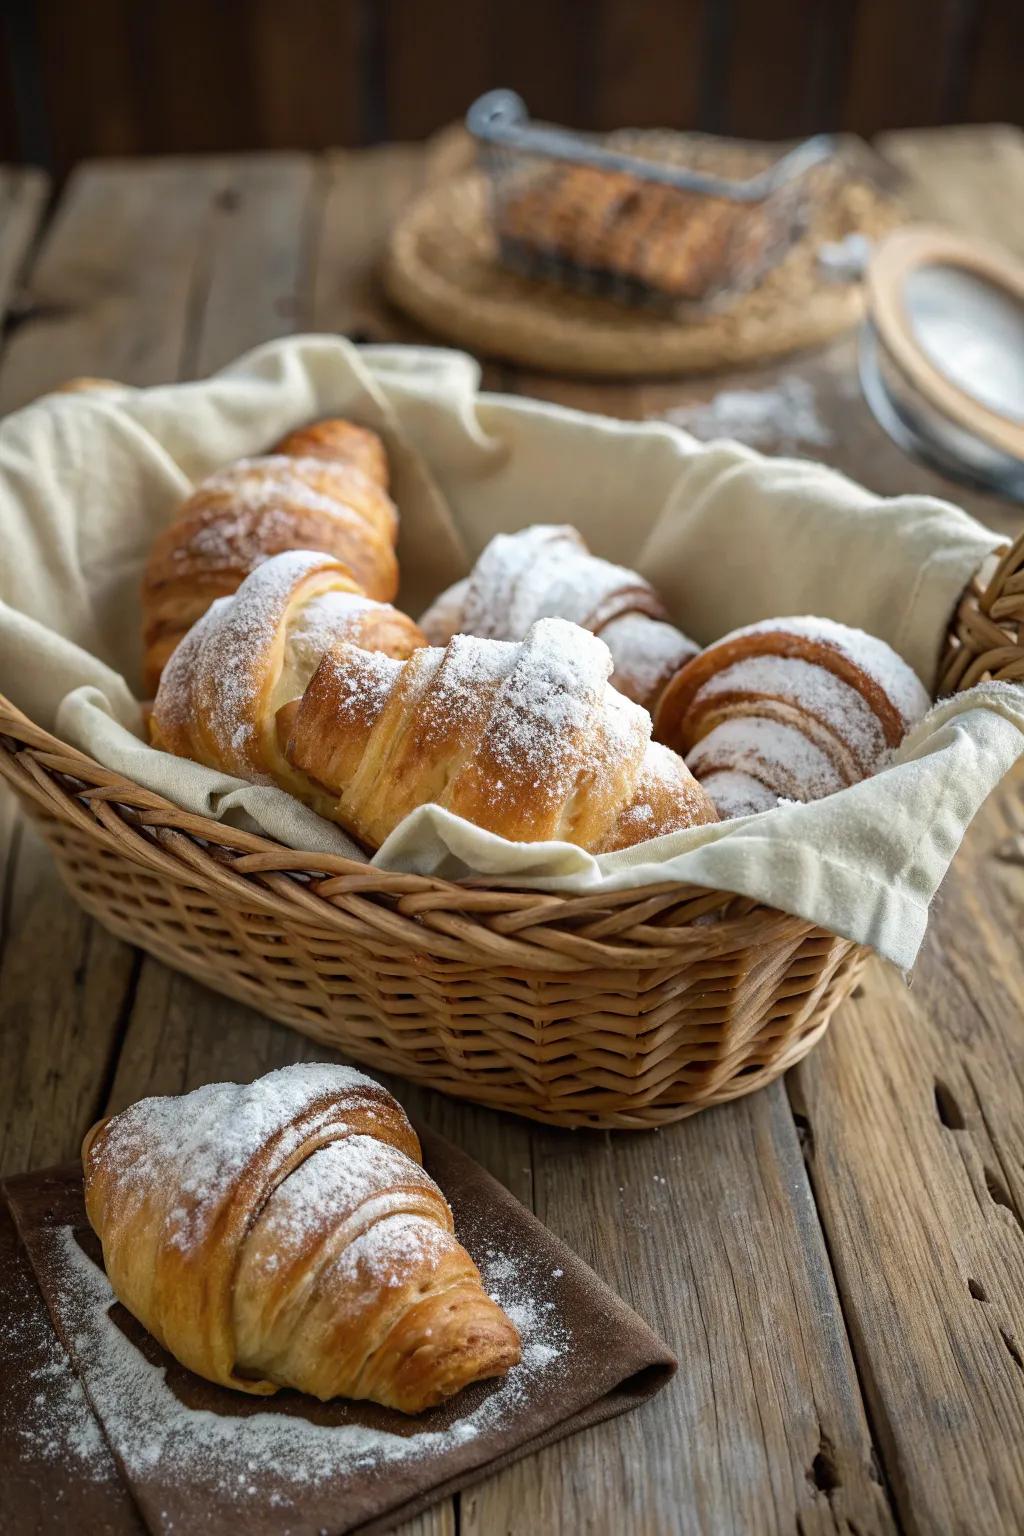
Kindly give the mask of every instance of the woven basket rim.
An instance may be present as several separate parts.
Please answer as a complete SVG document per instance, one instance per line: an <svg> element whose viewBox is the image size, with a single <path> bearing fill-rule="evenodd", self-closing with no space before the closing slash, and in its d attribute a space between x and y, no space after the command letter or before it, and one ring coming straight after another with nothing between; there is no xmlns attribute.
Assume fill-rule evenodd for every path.
<svg viewBox="0 0 1024 1536"><path fill-rule="evenodd" d="M93 815L89 831L94 835L113 819L143 836L151 832L178 865L191 862L188 844L204 855L195 870L197 884L210 874L211 855L228 855L222 862L226 878L251 877L261 885L306 907L306 915L317 919L311 903L328 919L334 895L397 898L403 908L439 921L478 920L501 924L500 930L514 937L516 913L528 914L531 926L605 913L611 908L661 908L704 897L709 911L727 905L738 909L715 920L715 932L732 943L747 929L765 939L764 919L777 916L787 931L815 932L816 924L741 895L671 880L608 891L576 893L548 892L522 886L513 880L476 876L458 879L377 869L342 855L310 853L183 809L162 795L137 784L36 725L0 693L0 772L11 780L7 757L23 764L18 787L26 791L43 777L62 786L66 806L77 800L88 803ZM313 877L314 888L295 877Z"/></svg>
<svg viewBox="0 0 1024 1536"><path fill-rule="evenodd" d="M307 876L318 880L317 889L304 888L295 877L287 880L304 902L329 902L338 889L401 898L483 918L528 909L533 921L544 907L552 920L612 907L646 906L667 898L680 903L689 891L738 908L741 915L721 916L720 922L746 924L758 913L762 919L773 914L813 931L816 925L749 897L673 880L584 894L540 891L507 878L469 876L455 880L432 875L388 871L336 854L316 854L290 848L275 840L184 810L163 796L108 768L36 724L0 693L0 759L32 757L28 778L48 775L62 784L69 802L76 797L142 830L157 828L182 856L187 844L228 855L232 876L254 877L265 886L278 886L279 877ZM987 677L1024 684L1024 533L995 554L995 566L987 560L965 591L951 622L938 674L936 697L967 688ZM210 871L208 856L196 880ZM68 790L76 782L84 788Z"/></svg>

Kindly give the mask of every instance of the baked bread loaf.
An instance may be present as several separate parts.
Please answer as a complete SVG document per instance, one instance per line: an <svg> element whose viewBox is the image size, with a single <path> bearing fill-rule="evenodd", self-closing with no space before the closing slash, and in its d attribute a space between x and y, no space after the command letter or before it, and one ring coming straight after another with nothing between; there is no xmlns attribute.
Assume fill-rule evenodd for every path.
<svg viewBox="0 0 1024 1536"><path fill-rule="evenodd" d="M457 1393L471 1382L504 1374L521 1356L516 1327L484 1290L477 1267L454 1235L452 1214L442 1193L423 1169L419 1142L399 1103L376 1082L349 1067L311 1064L287 1067L247 1085L218 1082L179 1097L147 1098L91 1128L82 1147L86 1210L101 1243L107 1275L118 1298L179 1362L211 1381L256 1395L291 1386L323 1400L342 1395L416 1413Z"/></svg>
<svg viewBox="0 0 1024 1536"><path fill-rule="evenodd" d="M656 716L656 736L682 753L724 818L770 809L782 799L812 801L870 776L929 707L929 696L912 670L884 641L830 620L810 616L765 621L733 631L686 664L664 691Z"/></svg>
<svg viewBox="0 0 1024 1536"><path fill-rule="evenodd" d="M558 277L582 287L598 287L624 298L699 302L723 285L756 276L770 249L773 228L759 205L718 198L641 178L631 173L583 165L566 165L543 172L506 196L498 207L498 233L504 258L512 265Z"/></svg>
<svg viewBox="0 0 1024 1536"><path fill-rule="evenodd" d="M258 564L284 551L313 548L344 562L364 593L377 600L390 601L397 591L397 512L387 493L383 447L373 434L344 421L326 421L288 435L268 456L242 460L202 480L155 541L143 576L144 682L148 697L154 692L162 670L178 642L217 598L232 594Z"/></svg>
<svg viewBox="0 0 1024 1536"><path fill-rule="evenodd" d="M328 648L341 641L403 659L425 642L415 622L393 607L366 597L342 562L312 551L292 551L273 557L255 568L233 596L216 600L178 645L162 674L149 722L154 746L250 780L274 780L306 799L316 799L284 758L275 721L280 709L302 694Z"/></svg>
<svg viewBox="0 0 1024 1536"><path fill-rule="evenodd" d="M614 666L611 683L628 697L652 711L664 684L698 648L669 622L664 606L650 583L636 573L592 555L578 532L569 526L535 525L513 535L498 535L486 546L469 576L444 592L420 619L429 643L443 646L457 632L495 639L522 640L537 619L552 616L564 618L600 636L611 650Z"/></svg>
<svg viewBox="0 0 1024 1536"><path fill-rule="evenodd" d="M343 644L328 651L300 701L284 712L293 717L286 753L292 767L328 792L335 802L327 813L369 848L378 848L406 815L431 801L505 838L518 841L565 840L602 853L717 818L710 802L676 754L650 743L651 720L644 710L607 685L612 657L601 640L562 619L546 618L534 623L523 642L504 642L457 634L445 647L420 649L404 662Z"/></svg>

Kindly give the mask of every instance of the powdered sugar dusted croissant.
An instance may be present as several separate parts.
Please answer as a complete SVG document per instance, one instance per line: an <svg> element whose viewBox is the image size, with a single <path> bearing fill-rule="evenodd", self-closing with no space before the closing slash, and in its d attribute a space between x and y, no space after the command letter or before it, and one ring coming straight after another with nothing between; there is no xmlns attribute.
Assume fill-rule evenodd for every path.
<svg viewBox="0 0 1024 1536"><path fill-rule="evenodd" d="M337 799L329 814L369 847L378 847L410 811L432 801L491 831L515 841L566 840L596 852L608 851L716 818L710 802L676 754L650 743L651 722L645 711L608 686L612 658L602 641L564 620L548 618L534 624L523 642L499 642L458 634L443 648L420 649L403 663L341 644L328 652L297 706L286 751L290 764Z"/></svg>
<svg viewBox="0 0 1024 1536"><path fill-rule="evenodd" d="M389 469L384 445L377 433L342 418L330 418L295 429L289 433L273 448L272 452L298 458L316 458L329 461L349 463L386 491L389 487Z"/></svg>
<svg viewBox="0 0 1024 1536"><path fill-rule="evenodd" d="M663 685L698 648L667 620L667 613L650 583L636 573L592 555L575 528L537 524L513 535L498 535L486 546L469 577L443 592L419 622L431 644L444 645L457 632L504 640L521 640L535 621L546 616L563 617L600 636L611 650L614 664L612 684L631 699L652 710Z"/></svg>
<svg viewBox="0 0 1024 1536"><path fill-rule="evenodd" d="M809 802L870 776L929 706L929 697L913 671L885 642L850 627L822 618L799 617L765 621L732 632L685 666L665 689L656 717L656 735L682 753L724 817L770 809L782 798Z"/></svg>
<svg viewBox="0 0 1024 1536"><path fill-rule="evenodd" d="M271 1073L249 1085L219 1082L180 1097L145 1099L91 1129L83 1145L86 1209L102 1244L106 1271L117 1297L179 1361L210 1381L258 1395L289 1386L326 1400L334 1396L368 1399L412 1414L443 1400L472 1382L503 1374L520 1359L517 1329L483 1289L478 1269L454 1235L452 1214L440 1189L424 1171L417 1137L399 1104L377 1083L348 1067L300 1064Z"/></svg>
<svg viewBox="0 0 1024 1536"><path fill-rule="evenodd" d="M343 560L357 584L371 597L388 602L397 592L397 512L385 489L386 475L382 446L375 435L344 421L327 421L291 434L270 455L242 460L202 480L155 542L142 580L146 692L154 691L163 667L180 639L216 598L232 594L248 574L266 559L288 550L313 549Z"/></svg>
<svg viewBox="0 0 1024 1536"><path fill-rule="evenodd" d="M274 779L302 796L306 788L290 768L280 747L276 717L281 708L301 695L326 651L340 640L397 657L408 657L424 640L415 622L394 608L366 597L343 563L312 551L291 551L260 564L231 597L217 600L180 642L163 673L149 721L153 745L246 779Z"/></svg>

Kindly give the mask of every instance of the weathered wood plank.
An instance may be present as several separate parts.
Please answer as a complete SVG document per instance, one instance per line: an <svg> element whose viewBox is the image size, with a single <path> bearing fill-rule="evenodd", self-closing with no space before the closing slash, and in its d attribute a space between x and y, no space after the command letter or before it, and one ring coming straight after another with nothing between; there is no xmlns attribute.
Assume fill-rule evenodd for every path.
<svg viewBox="0 0 1024 1536"><path fill-rule="evenodd" d="M188 308L189 328L180 366L182 374L203 374L263 340L313 322L315 272L323 272L321 234L328 234L333 258L343 276L340 301L347 304L350 286L359 296L358 274L367 272L365 242L381 240L380 218L371 217L375 184L384 210L389 206L387 166L405 171L410 157L377 156L374 178L354 176L352 200L346 198L344 173L325 176L305 157L260 157L226 165L215 194L213 221L202 263L194 270ZM249 1080L290 1061L331 1058L333 1054L248 1009L219 996L145 957L107 1105L108 1113L145 1094L178 1093L217 1079ZM450 1499L404 1529L408 1536L451 1536L455 1529L454 1504ZM411 1112L430 1117L432 1097L394 1083Z"/></svg>
<svg viewBox="0 0 1024 1536"><path fill-rule="evenodd" d="M507 1471L463 1499L462 1533L576 1530L693 1533L882 1532L894 1529L877 1472L848 1342L784 1090L780 1087L649 1136L602 1136L533 1132L536 1213L645 1316L677 1351L681 1364L677 1380L647 1408L544 1451L536 1460Z"/></svg>
<svg viewBox="0 0 1024 1536"><path fill-rule="evenodd" d="M970 957L968 994L950 978L949 954L920 972L931 981L908 992L899 977L879 964L869 968L858 1002L848 1005L820 1048L792 1075L791 1093L807 1137L815 1188L880 1447L902 1521L907 1531L975 1531L1012 1536L1024 1522L1024 1248L1019 1200L1024 1090L1019 1073L1020 995L1001 985L979 1010L977 965ZM1020 947L1010 943L1001 957L1020 972ZM951 881L967 889L962 866Z"/></svg>
<svg viewBox="0 0 1024 1536"><path fill-rule="evenodd" d="M104 1084L119 1042L123 1011L131 997L137 967L131 948L110 937L85 917L61 886L52 862L35 829L25 824L15 844L9 877L10 902L0 955L0 1171L8 1173L76 1156L82 1135L102 1105Z"/></svg>
<svg viewBox="0 0 1024 1536"><path fill-rule="evenodd" d="M1020 1020L1024 1007L1019 917L1024 891L1019 862L1021 773L1016 773L994 793L969 833L937 903L911 991L880 963L869 970L858 998L842 1009L824 1042L788 1079L792 1102L804 1128L814 1186L871 1414L900 1517L907 1531L975 1530L1010 1535L1024 1524L1024 1349L1024 1158ZM1008 129L886 135L883 151L908 174L914 211L1011 243L1022 238L1010 188L1024 186L1024 136ZM995 526L1014 532L1020 518L992 498L969 497L948 486L944 492ZM924 488L927 478L907 465L907 485ZM880 465L872 452L860 478L877 476Z"/></svg>
<svg viewBox="0 0 1024 1536"><path fill-rule="evenodd" d="M358 340L380 341L417 339L410 324L389 305L380 282L380 267L392 223L403 205L417 193L427 173L428 155L422 146L395 143L360 152L333 152L321 161L321 205L316 233L312 282L306 324L315 331L337 331Z"/></svg>
<svg viewBox="0 0 1024 1536"><path fill-rule="evenodd" d="M217 162L154 162L144 167L119 161L84 165L73 175L55 213L27 284L27 315L10 340L0 366L0 405L6 411L29 401L73 374L101 374L140 385L178 376L193 280L209 224L211 200L222 177Z"/></svg>
<svg viewBox="0 0 1024 1536"><path fill-rule="evenodd" d="M193 273L185 347L178 371L182 378L203 377L230 363L254 345L291 333L300 325L306 298L311 242L318 205L318 164L311 156L282 154L245 156L225 164L212 197L201 257Z"/></svg>
<svg viewBox="0 0 1024 1536"><path fill-rule="evenodd" d="M948 223L965 232L1000 242L1019 257L1024 257L1024 219L1021 214L1019 190L1024 183L1024 133L1019 127L980 125L930 130L911 130L881 134L875 142L880 152L903 172L907 179L906 198L913 214L919 218Z"/></svg>
<svg viewBox="0 0 1024 1536"><path fill-rule="evenodd" d="M17 168L0 166L0 323L17 297L17 284L27 257L43 218L49 189L49 179L43 172L33 168Z"/></svg>
<svg viewBox="0 0 1024 1536"><path fill-rule="evenodd" d="M9 409L74 373L110 375L141 384L176 373L186 338L194 254L220 170L208 165L194 172L180 162L151 167L116 165L80 169L58 208L27 285L30 309L0 358L0 404ZM13 844L6 878L11 897L0 964L0 1049L4 1078L0 1093L0 1152L6 1172L75 1156L83 1133L102 1105L139 971L135 953L85 918L66 895L39 834L28 828Z"/></svg>

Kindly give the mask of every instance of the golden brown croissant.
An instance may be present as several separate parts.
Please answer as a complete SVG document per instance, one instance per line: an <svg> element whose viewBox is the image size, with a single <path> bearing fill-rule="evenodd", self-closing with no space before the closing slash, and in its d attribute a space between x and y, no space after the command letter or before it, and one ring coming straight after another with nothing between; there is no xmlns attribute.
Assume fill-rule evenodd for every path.
<svg viewBox="0 0 1024 1536"><path fill-rule="evenodd" d="M303 458L313 458L350 463L385 490L389 489L389 469L384 444L376 433L341 418L329 418L297 429L287 434L272 448L271 453Z"/></svg>
<svg viewBox="0 0 1024 1536"><path fill-rule="evenodd" d="M274 779L306 799L306 786L289 766L281 749L276 718L281 708L300 696L328 648L341 640L404 659L425 641L414 621L396 609L364 596L343 563L312 551L290 551L258 565L233 596L216 601L180 642L163 672L150 718L150 733L155 746L247 779Z"/></svg>
<svg viewBox="0 0 1024 1536"><path fill-rule="evenodd" d="M749 814L776 806L780 798L809 802L870 776L930 705L927 693L912 670L884 641L833 621L808 616L766 621L733 631L683 667L665 690L656 718L656 735L682 753L724 817Z"/></svg>
<svg viewBox="0 0 1024 1536"><path fill-rule="evenodd" d="M289 549L315 549L345 562L358 585L372 598L389 602L397 592L397 512L385 489L386 467L380 468L384 449L374 435L347 422L328 421L289 435L279 447L283 450L293 445L301 452L279 451L264 457L242 460L204 479L154 542L142 581L146 693L154 691L162 669L181 638L216 598L232 594L257 564Z"/></svg>
<svg viewBox="0 0 1024 1536"><path fill-rule="evenodd" d="M297 1064L248 1084L215 1083L183 1096L145 1099L91 1129L83 1145L86 1209L102 1245L107 1276L117 1297L180 1362L209 1380L256 1395L291 1386L325 1400L335 1396L366 1399L413 1414L458 1392L471 1382L503 1374L521 1358L515 1326L484 1290L476 1265L454 1236L452 1214L441 1192L422 1167L419 1142L401 1107L380 1085L350 1067Z"/></svg>
<svg viewBox="0 0 1024 1536"><path fill-rule="evenodd" d="M419 649L405 663L342 644L327 653L296 708L286 754L291 765L337 798L329 814L370 848L377 848L410 811L431 801L507 839L529 842L559 838L602 853L718 817L679 757L650 743L651 721L644 710L608 686L612 658L601 640L562 619L541 619L521 642L499 642L458 634L443 648Z"/></svg>
<svg viewBox="0 0 1024 1536"><path fill-rule="evenodd" d="M575 528L537 524L513 535L498 535L486 546L469 577L443 592L419 621L431 645L444 645L457 632L495 639L522 640L535 620L551 615L567 619L600 636L611 650L614 666L611 683L628 697L652 710L663 685L697 650L697 646L671 624L654 588L640 575L592 555Z"/></svg>

